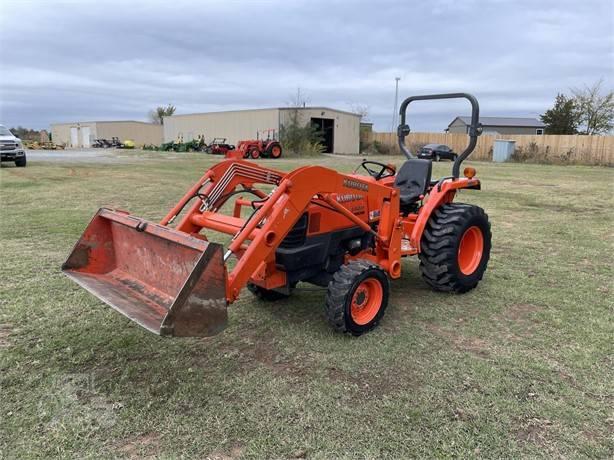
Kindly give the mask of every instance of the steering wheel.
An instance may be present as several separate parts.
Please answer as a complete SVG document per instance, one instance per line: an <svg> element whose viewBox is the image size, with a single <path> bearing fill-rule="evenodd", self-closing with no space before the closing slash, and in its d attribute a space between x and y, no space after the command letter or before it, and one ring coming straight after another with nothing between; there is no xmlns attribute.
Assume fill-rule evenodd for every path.
<svg viewBox="0 0 614 460"><path fill-rule="evenodd" d="M381 163L376 161L372 161L364 160L360 166L364 168L370 176L378 180L388 177L394 176L396 173L396 168L392 165ZM380 168L373 169L368 166L370 165L374 165Z"/></svg>

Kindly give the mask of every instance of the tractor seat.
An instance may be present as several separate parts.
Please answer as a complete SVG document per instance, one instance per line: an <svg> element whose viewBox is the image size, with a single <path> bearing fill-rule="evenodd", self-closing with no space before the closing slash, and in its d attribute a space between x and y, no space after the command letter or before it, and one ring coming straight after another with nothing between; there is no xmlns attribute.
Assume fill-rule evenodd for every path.
<svg viewBox="0 0 614 460"><path fill-rule="evenodd" d="M408 159L400 168L395 177L394 186L398 188L400 193L400 200L401 208L407 207L412 205L419 200L420 196L425 194L429 185L431 180L432 166L431 160L419 159Z"/></svg>

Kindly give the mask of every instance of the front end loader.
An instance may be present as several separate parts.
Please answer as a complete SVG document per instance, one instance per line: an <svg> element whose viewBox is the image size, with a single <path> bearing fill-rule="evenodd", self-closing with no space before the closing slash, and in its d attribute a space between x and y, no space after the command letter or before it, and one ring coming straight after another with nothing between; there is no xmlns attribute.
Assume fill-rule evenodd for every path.
<svg viewBox="0 0 614 460"><path fill-rule="evenodd" d="M62 267L65 274L101 300L151 332L165 336L211 336L223 330L227 322L227 306L236 300L244 287L264 301L288 297L301 281L326 288L325 312L332 328L358 336L379 324L388 304L390 281L401 277L403 257L418 255L423 278L434 290L461 293L475 288L483 276L489 258L491 239L489 219L480 207L453 202L458 190L481 188L473 168L466 168L461 178L460 165L474 149L480 132L478 102L471 94L452 94L409 97L401 103L398 145L407 158L401 168L373 161L361 162L362 173L345 174L320 166L304 166L288 173L240 159L225 159L208 170L158 224L116 210L100 208ZM405 123L408 104L414 101L447 98L467 98L473 106L468 148L455 160L451 176L433 180L430 160L417 159L404 144L410 127ZM231 238L225 246L208 240L208 232L219 232Z"/></svg>

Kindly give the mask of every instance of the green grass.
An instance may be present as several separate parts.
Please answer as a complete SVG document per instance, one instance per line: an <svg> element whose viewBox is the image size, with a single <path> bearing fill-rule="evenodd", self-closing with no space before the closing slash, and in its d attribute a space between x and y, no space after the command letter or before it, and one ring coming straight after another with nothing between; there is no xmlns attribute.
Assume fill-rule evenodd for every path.
<svg viewBox="0 0 614 460"><path fill-rule="evenodd" d="M119 207L157 221L212 162L211 157L196 155L135 154L134 164L59 164L31 162L26 168L3 167L0 171L1 190L0 339L0 458L101 457L293 458L472 457L612 457L614 419L612 218L614 170L601 168L475 163L484 190L462 192L457 199L484 207L492 222L493 248L487 274L477 289L463 296L434 293L421 281L415 257L404 261L402 279L394 282L389 307L380 328L358 339L333 333L323 318L323 292L303 291L273 305L256 301L247 290L230 309L230 325L224 333L209 339L162 339L142 330L61 275L60 266L99 205ZM349 172L359 159L327 158L266 162L286 170L314 161ZM448 173L449 163L435 166L435 175Z"/></svg>

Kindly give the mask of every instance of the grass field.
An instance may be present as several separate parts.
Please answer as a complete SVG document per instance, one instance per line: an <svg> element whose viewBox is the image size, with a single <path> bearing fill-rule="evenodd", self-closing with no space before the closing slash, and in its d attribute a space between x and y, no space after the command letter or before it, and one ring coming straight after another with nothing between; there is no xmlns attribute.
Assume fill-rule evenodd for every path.
<svg viewBox="0 0 614 460"><path fill-rule="evenodd" d="M99 206L108 204L157 221L212 162L211 157L195 155L134 154L133 164L32 163L26 168L3 167L0 171L1 190L0 339L0 458L62 457L158 457L237 458L578 457L611 458L614 453L614 393L612 221L614 169L475 163L484 190L462 192L457 199L484 207L492 222L493 246L489 268L479 288L463 296L434 293L421 281L416 259L404 260L402 279L394 282L389 307L380 328L358 339L333 333L325 321L322 292L299 291L289 299L271 304L258 301L246 290L230 310L230 325L224 333L209 339L160 339L128 321L60 274L60 265ZM353 169L358 159L277 160L274 166L286 170L315 161L347 172ZM435 175L448 174L449 163L435 166Z"/></svg>

